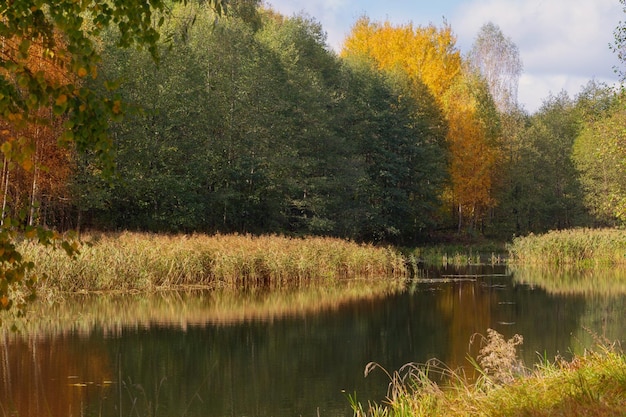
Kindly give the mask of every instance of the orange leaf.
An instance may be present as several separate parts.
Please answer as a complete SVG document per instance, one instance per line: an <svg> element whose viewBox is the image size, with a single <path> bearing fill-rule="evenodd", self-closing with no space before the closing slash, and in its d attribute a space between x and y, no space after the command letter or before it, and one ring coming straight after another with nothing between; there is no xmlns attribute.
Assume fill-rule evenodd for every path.
<svg viewBox="0 0 626 417"><path fill-rule="evenodd" d="M25 159L21 164L22 168L26 171L30 171L32 169L33 165L32 161L29 159Z"/></svg>
<svg viewBox="0 0 626 417"><path fill-rule="evenodd" d="M60 94L56 99L55 104L58 106L60 106L67 102L67 95L63 94Z"/></svg>

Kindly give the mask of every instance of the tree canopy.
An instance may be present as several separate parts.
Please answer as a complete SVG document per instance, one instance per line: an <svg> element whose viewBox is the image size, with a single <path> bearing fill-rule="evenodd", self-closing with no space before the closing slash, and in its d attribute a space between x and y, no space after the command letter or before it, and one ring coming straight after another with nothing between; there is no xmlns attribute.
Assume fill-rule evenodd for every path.
<svg viewBox="0 0 626 417"><path fill-rule="evenodd" d="M421 86L425 85L434 98L448 126L446 144L449 150L448 169L450 185L439 191L443 200L450 209L449 217L458 220L458 230L466 223L471 227L475 226L495 203L492 183L496 173L498 118L491 93L484 88L484 80L469 72L456 46L456 38L450 26L446 24L440 28L431 25L424 27L415 27L411 24L394 26L389 23L375 23L366 18L360 18L353 27L345 42L342 57L367 57L377 69L389 72L401 72L412 82L415 99L421 91Z"/></svg>

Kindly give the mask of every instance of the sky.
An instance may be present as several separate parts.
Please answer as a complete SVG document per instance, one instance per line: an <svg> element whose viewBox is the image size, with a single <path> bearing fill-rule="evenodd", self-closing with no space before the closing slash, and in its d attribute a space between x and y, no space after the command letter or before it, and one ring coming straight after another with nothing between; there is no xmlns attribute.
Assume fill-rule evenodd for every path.
<svg viewBox="0 0 626 417"><path fill-rule="evenodd" d="M329 47L338 52L355 21L362 16L367 16L373 21L388 21L394 24L404 24L412 22L415 26L423 26L432 23L440 27L444 21L450 24L457 37L457 46L464 55L469 51L481 26L489 22L498 25L504 35L509 38L517 45L524 68L519 84L518 103L530 113L535 112L549 96L566 91L573 99L589 81L594 80L612 85L617 83L618 78L614 71L615 66L623 67L608 45L613 42L613 31L622 19L626 22L626 15L619 0L377 0L266 0L265 4L284 15L304 14L320 22L326 34Z"/></svg>

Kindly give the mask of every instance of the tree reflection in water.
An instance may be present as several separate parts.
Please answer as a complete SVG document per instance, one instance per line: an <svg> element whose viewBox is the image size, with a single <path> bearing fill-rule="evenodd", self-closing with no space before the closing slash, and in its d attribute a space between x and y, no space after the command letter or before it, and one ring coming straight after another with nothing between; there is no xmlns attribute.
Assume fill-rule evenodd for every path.
<svg viewBox="0 0 626 417"><path fill-rule="evenodd" d="M39 416L97 415L102 416L226 416L352 415L346 395L356 392L359 402L384 398L388 381L382 371L362 377L366 364L372 360L391 372L408 362L423 362L436 357L453 368L466 365L470 336L493 328L509 338L516 332L524 336L521 354L527 365L538 359L536 351L549 357L585 347L583 326L610 337L624 337L624 324L618 319L626 314L625 296L548 292L537 285L522 284L498 270L495 275L481 274L460 281L413 284L405 290L372 291L364 300L354 297L319 308L307 309L304 295L294 293L249 295L243 298L216 298L206 293L81 299L80 303L67 302L48 310L47 325L33 323L20 334L3 334L0 347L1 371L0 406L4 415ZM333 295L319 292L309 294L309 305L323 305L320 300ZM277 307L281 298L289 305L302 307L286 309ZM52 314L65 318L66 324L53 323ZM224 315L229 304L240 312Z"/></svg>

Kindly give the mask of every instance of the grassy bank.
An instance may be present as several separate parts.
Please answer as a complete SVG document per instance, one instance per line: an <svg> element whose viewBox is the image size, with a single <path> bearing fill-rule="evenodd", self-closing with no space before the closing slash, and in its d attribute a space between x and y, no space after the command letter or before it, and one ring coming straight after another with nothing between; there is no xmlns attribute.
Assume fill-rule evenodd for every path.
<svg viewBox="0 0 626 417"><path fill-rule="evenodd" d="M577 265L581 266L600 265L626 265L626 230L618 229L570 229L572 230L553 231L540 235L531 235L524 237L515 238L509 248L510 258L513 262L528 265L548 264L555 265Z"/></svg>
<svg viewBox="0 0 626 417"><path fill-rule="evenodd" d="M433 245L420 247L404 251L406 257L410 260L414 260L430 266L461 266L471 264L497 264L505 262L506 254L506 245L501 242L482 242L480 243Z"/></svg>
<svg viewBox="0 0 626 417"><path fill-rule="evenodd" d="M491 347L481 351L483 356L478 358L481 363L476 365L482 374L475 382L468 382L462 377L436 363L422 366L408 364L401 370L389 375L391 381L387 404L371 404L366 408L351 396L351 400L356 416L388 417L393 416L449 416L453 417L478 416L524 416L535 417L587 415L592 416L624 416L626 408L626 355L618 346L600 347L568 361L557 359L553 362L545 361L530 370L520 369L518 363L510 357L515 345L519 340L504 341L499 335L495 335L496 340L490 342ZM452 381L450 385L443 387L432 381L436 373L442 373Z"/></svg>
<svg viewBox="0 0 626 417"><path fill-rule="evenodd" d="M24 244L19 248L25 256L36 263L36 274L46 273L47 278L39 284L39 291L68 292L95 291L149 291L167 288L196 287L236 289L273 288L355 278L391 278L404 276L407 272L403 257L394 250L329 238L311 238L301 239L272 236L257 237L233 235L164 235L124 232L123 233L83 236L84 244L75 260L70 260L63 251L46 249L40 245Z"/></svg>

